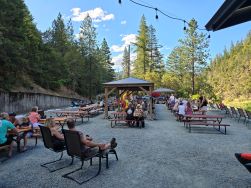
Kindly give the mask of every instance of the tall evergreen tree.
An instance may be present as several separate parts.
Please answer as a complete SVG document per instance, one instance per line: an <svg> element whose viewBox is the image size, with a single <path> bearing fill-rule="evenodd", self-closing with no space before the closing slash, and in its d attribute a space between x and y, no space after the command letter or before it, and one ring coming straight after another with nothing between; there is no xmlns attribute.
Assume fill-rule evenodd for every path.
<svg viewBox="0 0 251 188"><path fill-rule="evenodd" d="M146 73L149 68L149 58L148 51L149 53L147 46L148 48L149 38L149 33L148 28L144 14L141 18L139 31L138 32L137 41L135 45L136 45L136 49L137 57L134 63L134 74L141 78L144 78Z"/></svg>
<svg viewBox="0 0 251 188"><path fill-rule="evenodd" d="M127 47L124 48L123 57L122 65L123 73L123 77L130 77L131 66L130 63L130 58L129 49L128 51Z"/></svg>
<svg viewBox="0 0 251 188"><path fill-rule="evenodd" d="M87 64L86 68L86 72L82 74L86 74L88 76L84 79L88 80L89 85L85 88L88 88L88 96L91 98L93 94L93 90L95 86L93 84L93 79L95 78L95 74L97 69L96 58L96 51L97 47L96 36L96 30L92 23L92 20L90 16L88 14L87 16L83 21L81 24L80 29L81 29L80 34L79 42L80 46L80 50L83 57L84 57Z"/></svg>
<svg viewBox="0 0 251 188"><path fill-rule="evenodd" d="M185 38L179 41L186 55L186 57L185 61L187 64L187 69L191 75L191 91L193 95L195 92L195 78L198 73L200 73L207 64L207 60L209 56L209 50L208 52L209 43L208 39L204 33L199 33L197 29L198 27L197 20L193 19L189 22L188 26L189 26L187 30L185 30Z"/></svg>

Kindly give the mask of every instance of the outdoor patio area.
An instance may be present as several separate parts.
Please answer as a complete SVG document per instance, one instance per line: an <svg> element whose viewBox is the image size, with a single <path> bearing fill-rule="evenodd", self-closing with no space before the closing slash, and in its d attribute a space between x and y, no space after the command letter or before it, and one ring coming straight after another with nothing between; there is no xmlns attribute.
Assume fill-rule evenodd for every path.
<svg viewBox="0 0 251 188"><path fill-rule="evenodd" d="M210 127L193 128L191 134L183 125L183 123L176 121L174 116L167 109L165 105L161 104L156 105L157 120L151 121L146 121L146 127L141 129L137 128L123 128L119 127L111 128L109 120L103 119L104 115L100 115L90 119L90 121L77 126L77 129L92 136L95 140L103 142L110 141L111 137L116 137L118 143L117 150L119 160L117 162L114 155L110 155L109 162L109 170L105 166L105 160L102 161L102 169L100 175L84 184L80 187L122 187L120 188L129 187L194 187L249 187L251 183L250 173L236 160L234 153L251 151L250 129L240 121L239 124L236 120L226 117L222 121L231 125L227 130L227 135L222 134ZM23 153L15 153L12 158L0 164L0 187L78 187L79 185L73 181L63 178L62 175L80 166L80 161L76 159L73 165L58 171L51 173L46 169L39 165L51 160L57 159L59 156L45 148L41 139L39 139L38 146ZM97 167L98 162L95 159L93 167L84 172L85 168L72 176L80 179ZM68 164L71 162L71 158L64 152L63 163L55 166ZM224 114L224 111L216 111L208 113L220 114ZM29 140L29 144L30 148L34 144L33 140ZM87 161L84 166L90 166ZM55 168L54 163L49 167Z"/></svg>

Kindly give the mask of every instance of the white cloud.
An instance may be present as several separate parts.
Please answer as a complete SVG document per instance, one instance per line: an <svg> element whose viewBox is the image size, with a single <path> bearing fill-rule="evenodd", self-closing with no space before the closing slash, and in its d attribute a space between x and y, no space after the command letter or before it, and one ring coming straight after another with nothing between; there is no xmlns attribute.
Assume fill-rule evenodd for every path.
<svg viewBox="0 0 251 188"><path fill-rule="evenodd" d="M122 23L120 24L125 25L127 22L128 21L124 20L120 22Z"/></svg>
<svg viewBox="0 0 251 188"><path fill-rule="evenodd" d="M113 20L115 18L114 14L108 14L107 11L105 11L102 9L98 7L97 8L82 12L80 8L73 8L71 9L72 15L72 20L75 21L83 21L87 16L88 15L92 18L93 22L100 22L104 21Z"/></svg>
<svg viewBox="0 0 251 188"><path fill-rule="evenodd" d="M112 60L112 61L114 64L113 69L114 67L115 71L119 71L117 70L121 71L122 69L123 53L122 53L118 54L119 55L113 57ZM131 53L130 57L130 61L133 62L135 61L136 57L136 53ZM133 69L133 65L131 68Z"/></svg>
<svg viewBox="0 0 251 188"><path fill-rule="evenodd" d="M129 44L137 42L136 41L136 36L138 35L134 34L129 34L127 35L120 35L122 38L121 42L122 40L123 44L121 45L112 45L111 50L113 52L123 52L125 47L128 47Z"/></svg>

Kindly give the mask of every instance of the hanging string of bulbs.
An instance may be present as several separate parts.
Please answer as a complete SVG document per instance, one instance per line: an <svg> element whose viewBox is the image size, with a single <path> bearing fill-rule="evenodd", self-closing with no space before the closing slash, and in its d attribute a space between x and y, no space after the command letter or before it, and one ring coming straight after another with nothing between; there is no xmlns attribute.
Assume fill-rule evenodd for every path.
<svg viewBox="0 0 251 188"><path fill-rule="evenodd" d="M159 13L160 13L165 16L169 18L170 19L177 20L183 22L184 24L183 30L185 31L187 30L186 25L190 26L189 25L189 23L184 19L183 19L176 17L171 16L162 11L156 7L154 7L147 5L137 2L134 0L128 0L131 2L137 5L147 8L151 9L155 11L155 19L158 20L159 18L158 12ZM199 28L198 25L196 29L203 31L208 31L204 28ZM118 0L118 3L121 4L122 4L122 0ZM210 38L211 37L209 31L208 34L208 38Z"/></svg>

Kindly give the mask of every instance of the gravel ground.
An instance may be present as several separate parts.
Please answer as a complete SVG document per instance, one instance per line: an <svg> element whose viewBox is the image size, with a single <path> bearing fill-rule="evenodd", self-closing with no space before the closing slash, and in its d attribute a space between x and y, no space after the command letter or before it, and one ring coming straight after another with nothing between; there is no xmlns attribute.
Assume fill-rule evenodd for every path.
<svg viewBox="0 0 251 188"><path fill-rule="evenodd" d="M106 170L104 160L102 164L102 170L99 176L84 184L80 187L100 187L104 188L117 187L125 188L130 187L144 188L153 187L189 187L193 188L200 187L206 188L217 187L251 187L251 180L250 175L246 169L238 163L234 156L235 152L251 151L251 142L250 131L242 122L238 122L229 118L225 118L222 122L232 124L227 130L227 135L220 134L211 127L192 128L192 133L188 133L188 130L184 128L182 123L175 121L175 118L166 109L165 105L156 105L157 116L157 120L153 121L147 121L145 129L129 128L110 128L109 122L103 119L103 114L91 119L88 123L80 124L77 128L101 142L108 141L113 137L117 138L118 145L117 150L119 159L117 162L114 156L110 155L110 168ZM19 154L15 154L12 159L6 161L0 164L0 187L78 187L78 184L70 180L60 177L64 174L74 169L78 168L81 163L76 159L74 165L67 168L51 173L46 169L40 166L41 163L56 159L58 155L44 148L43 144L40 139L37 148ZM82 171L72 176L82 179L86 174L97 168L97 161L95 161L93 167L86 172ZM70 159L66 154L62 162L56 166L70 163ZM30 147L34 144L34 140L29 140ZM216 111L211 113L221 113ZM52 164L51 168L56 167Z"/></svg>

